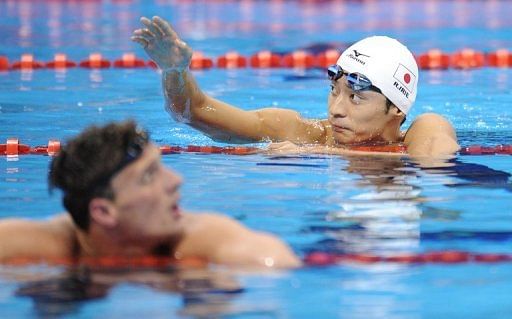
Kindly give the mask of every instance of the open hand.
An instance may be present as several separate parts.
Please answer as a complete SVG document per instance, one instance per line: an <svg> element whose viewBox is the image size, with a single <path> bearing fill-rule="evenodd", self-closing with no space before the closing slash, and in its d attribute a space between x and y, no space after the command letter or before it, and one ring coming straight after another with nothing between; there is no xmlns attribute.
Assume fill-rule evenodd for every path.
<svg viewBox="0 0 512 319"><path fill-rule="evenodd" d="M168 22L157 16L150 20L144 16L139 20L144 24L145 28L138 29L133 32L132 41L139 43L144 49L150 58L157 63L160 68L164 70L169 69L184 69L188 67L190 63L192 55L192 49L184 42L179 38L177 34L172 28Z"/></svg>

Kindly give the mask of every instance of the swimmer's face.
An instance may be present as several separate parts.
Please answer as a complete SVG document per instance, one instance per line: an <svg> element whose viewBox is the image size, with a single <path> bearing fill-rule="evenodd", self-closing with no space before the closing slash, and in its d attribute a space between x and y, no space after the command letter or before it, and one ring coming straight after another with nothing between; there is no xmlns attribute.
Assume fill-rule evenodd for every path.
<svg viewBox="0 0 512 319"><path fill-rule="evenodd" d="M138 241L145 243L160 242L180 233L182 229L182 213L178 205L180 197L179 189L183 179L162 164L160 151L153 143L148 143L139 157L123 169L112 179L111 183L115 196L113 201L118 221L117 225L127 241Z"/></svg>
<svg viewBox="0 0 512 319"><path fill-rule="evenodd" d="M331 90L328 97L329 123L331 124L335 141L341 144L350 144L371 141L376 141L381 139L385 131L390 129L390 122L396 120L396 116L394 112L388 112L386 105L386 98L383 94L369 90L355 91L348 85L345 75L339 79L331 81Z"/></svg>

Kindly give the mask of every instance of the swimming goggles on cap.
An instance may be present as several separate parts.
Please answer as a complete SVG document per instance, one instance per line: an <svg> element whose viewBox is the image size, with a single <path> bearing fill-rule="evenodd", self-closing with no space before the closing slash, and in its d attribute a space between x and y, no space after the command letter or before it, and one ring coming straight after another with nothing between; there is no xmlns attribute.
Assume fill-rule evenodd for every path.
<svg viewBox="0 0 512 319"><path fill-rule="evenodd" d="M349 73L343 70L342 67L337 64L334 64L327 68L328 78L332 81L336 81L346 75L347 79L347 83L350 88L354 91L358 91L369 90L377 92L382 93L380 89L374 86L370 80L365 76L359 73Z"/></svg>
<svg viewBox="0 0 512 319"><path fill-rule="evenodd" d="M145 130L138 126L137 126L135 130L135 135L132 141L129 142L125 151L125 156L123 160L122 160L114 171L115 172L113 175L118 172L123 168L138 158L142 153L149 140L149 134Z"/></svg>
<svg viewBox="0 0 512 319"><path fill-rule="evenodd" d="M143 151L149 140L149 134L144 130L140 127L138 125L135 129L135 136L132 137L131 141L129 141L124 152L124 157L114 169L100 180L98 184L108 184L111 178L132 162L139 158Z"/></svg>

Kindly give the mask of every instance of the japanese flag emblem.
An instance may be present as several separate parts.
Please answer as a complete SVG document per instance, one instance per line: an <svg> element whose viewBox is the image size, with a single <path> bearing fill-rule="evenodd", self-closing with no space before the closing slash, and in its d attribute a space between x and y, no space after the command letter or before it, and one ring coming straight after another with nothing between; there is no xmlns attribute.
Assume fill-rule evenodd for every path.
<svg viewBox="0 0 512 319"><path fill-rule="evenodd" d="M414 85L416 82L416 75L403 65L399 64L396 71L395 70L394 78L400 83L401 83L404 88L411 93L413 92Z"/></svg>

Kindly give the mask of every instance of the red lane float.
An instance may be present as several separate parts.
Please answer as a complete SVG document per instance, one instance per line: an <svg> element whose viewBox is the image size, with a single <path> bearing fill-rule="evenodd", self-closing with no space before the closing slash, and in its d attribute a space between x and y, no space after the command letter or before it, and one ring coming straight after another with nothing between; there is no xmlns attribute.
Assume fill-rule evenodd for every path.
<svg viewBox="0 0 512 319"><path fill-rule="evenodd" d="M66 54L60 53L58 53L54 55L54 60L46 63L46 67L48 68L57 69L62 69L75 67L78 65L74 62L68 60Z"/></svg>
<svg viewBox="0 0 512 319"><path fill-rule="evenodd" d="M379 152L398 153L402 153L406 154L407 150L406 146L402 144L393 144L389 145L368 145L366 146L362 145L354 146L350 146L349 149L353 151L374 152Z"/></svg>
<svg viewBox="0 0 512 319"><path fill-rule="evenodd" d="M4 56L0 56L0 71L5 71L9 69L9 62L8 58Z"/></svg>
<svg viewBox="0 0 512 319"><path fill-rule="evenodd" d="M135 68L146 67L146 64L144 60L136 57L135 54L131 53L124 53L121 58L114 61L114 67L119 68Z"/></svg>
<svg viewBox="0 0 512 319"><path fill-rule="evenodd" d="M314 67L325 68L335 63L341 53L334 49L330 49L315 55L303 50L296 51L282 56L268 50L260 51L247 58L234 51L230 51L216 59L216 63L210 58L206 57L200 52L194 52L190 64L190 69L208 69L215 66L219 68L245 68L249 65L254 68L276 68L281 67L306 69ZM419 68L430 70L444 70L449 68L464 69L472 69L486 66L497 67L512 67L512 53L506 49L502 49L485 54L482 52L471 49L462 49L450 55L438 49L433 49L416 56ZM34 60L33 54L23 54L20 61L16 61L10 67L8 58L0 55L0 71L16 69L30 70L44 68L60 69L73 67L78 63L68 60L65 54L57 53L52 61L44 63ZM121 58L116 60L112 63L108 60L103 58L100 53L93 53L86 59L77 64L83 68L108 68L112 66L122 68L138 68L148 66L158 68L154 61L146 62L142 59L138 58L132 53L125 53Z"/></svg>
<svg viewBox="0 0 512 319"><path fill-rule="evenodd" d="M110 268L115 269L127 269L170 267L204 267L208 265L208 261L199 257L189 257L178 259L171 257L161 256L163 257L153 256L127 257L121 256L104 256L102 257L65 258L38 258L18 257L5 260L5 264L15 266L27 265L45 263L43 264L70 266L86 266L92 268L97 268L106 269Z"/></svg>
<svg viewBox="0 0 512 319"><path fill-rule="evenodd" d="M315 66L315 60L312 54L305 51L299 50L300 51L295 51L291 53L284 56L282 62L283 66L289 68L293 68L306 69L311 68Z"/></svg>
<svg viewBox="0 0 512 319"><path fill-rule="evenodd" d="M330 49L319 54L315 57L316 61L316 67L325 68L326 68L336 63L338 59L341 54L340 52L334 49Z"/></svg>
<svg viewBox="0 0 512 319"><path fill-rule="evenodd" d="M198 51L194 52L192 56L190 65L190 69L208 69L213 67L213 61L212 59L205 56L204 56L202 52Z"/></svg>
<svg viewBox="0 0 512 319"><path fill-rule="evenodd" d="M247 65L247 60L246 58L235 51L231 51L217 58L217 67L222 68L226 68L230 69L237 68L245 68Z"/></svg>
<svg viewBox="0 0 512 319"><path fill-rule="evenodd" d="M512 53L506 49L501 49L494 52L491 52L487 54L486 58L487 64L488 66L497 67L512 67Z"/></svg>
<svg viewBox="0 0 512 319"><path fill-rule="evenodd" d="M100 53L91 53L88 59L84 60L79 63L80 67L86 68L97 69L105 68L109 68L111 64L108 60L104 59Z"/></svg>
<svg viewBox="0 0 512 319"><path fill-rule="evenodd" d="M56 140L50 140L47 146L39 146L31 147L24 144L20 144L19 139L15 138L8 138L6 144L0 144L0 155L13 156L32 154L45 155L55 156L60 150L61 146L60 141Z"/></svg>
<svg viewBox="0 0 512 319"><path fill-rule="evenodd" d="M416 58L418 65L419 69L436 70L444 70L450 68L450 56L444 53L438 49L431 49L425 53L420 55Z"/></svg>
<svg viewBox="0 0 512 319"><path fill-rule="evenodd" d="M280 55L267 50L263 51L258 52L250 57L250 66L254 68L277 68L281 67L281 63L282 58Z"/></svg>
<svg viewBox="0 0 512 319"><path fill-rule="evenodd" d="M20 144L18 138L8 138L6 142L6 144L0 144L0 155L13 156L24 155L29 153L30 151L30 147L26 145Z"/></svg>
<svg viewBox="0 0 512 319"><path fill-rule="evenodd" d="M190 153L220 154L239 155L246 155L253 154L262 150L255 147L233 147L229 146L225 147L211 146L207 146L189 145L185 147L164 145L159 147L163 155L164 154Z"/></svg>
<svg viewBox="0 0 512 319"><path fill-rule="evenodd" d="M413 254L390 256L383 256L368 254L335 254L323 252L312 252L304 257L305 264L311 266L325 266L346 263L359 263L364 264L387 263L410 264L448 264L473 263L487 263L512 262L512 254L477 253L473 253L464 251L436 251L419 254Z"/></svg>
<svg viewBox="0 0 512 319"><path fill-rule="evenodd" d="M494 147L496 155L497 154L503 154L512 155L512 145L498 145Z"/></svg>
<svg viewBox="0 0 512 319"><path fill-rule="evenodd" d="M254 147L234 146L202 146L198 145L176 146L163 145L159 147L163 155L192 152L196 153L213 154L246 155L258 153L264 149ZM61 143L57 140L50 140L46 146L39 146L31 147L20 143L17 138L9 138L6 144L0 144L0 155L13 155L36 154L48 155L52 156L58 153L61 148ZM461 148L459 155L493 155L497 154L508 155L512 155L512 144L502 144L504 145L489 146L473 145ZM390 145L377 145L367 146L363 145L357 146L351 146L350 150L354 151L375 152L401 153L406 154L406 146L402 144L392 144Z"/></svg>
<svg viewBox="0 0 512 319"><path fill-rule="evenodd" d="M490 146L470 145L472 146L463 147L459 150L459 154L464 155L490 155L499 154L512 155L512 145L504 145Z"/></svg>
<svg viewBox="0 0 512 319"><path fill-rule="evenodd" d="M154 69L158 69L159 68L157 64L153 60L149 60L147 64L150 67Z"/></svg>
<svg viewBox="0 0 512 319"><path fill-rule="evenodd" d="M60 141L56 140L49 140L48 145L46 146L36 146L32 148L31 147L30 154L36 154L54 156L59 152L61 148L61 144Z"/></svg>
<svg viewBox="0 0 512 319"><path fill-rule="evenodd" d="M33 55L31 54L22 54L21 59L20 61L14 62L11 68L15 70L28 70L39 69L44 67L44 63L37 61L35 61Z"/></svg>
<svg viewBox="0 0 512 319"><path fill-rule="evenodd" d="M485 57L484 53L471 49L462 49L452 55L451 63L454 68L461 69L465 69L480 68L485 65Z"/></svg>

